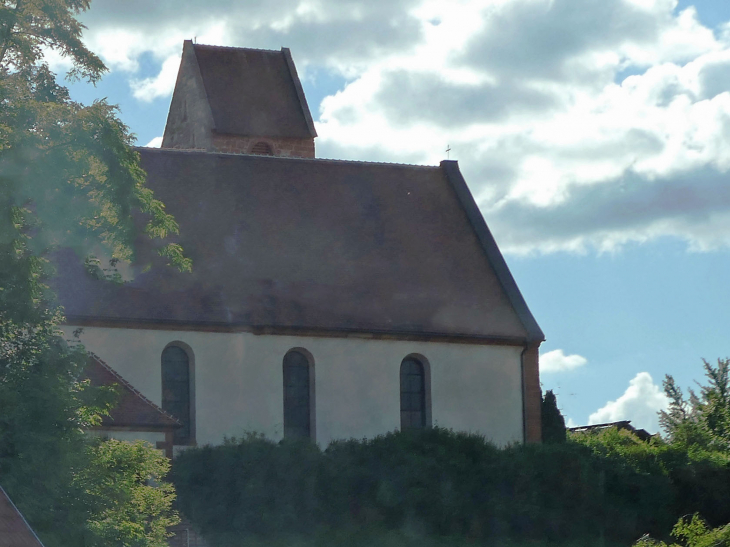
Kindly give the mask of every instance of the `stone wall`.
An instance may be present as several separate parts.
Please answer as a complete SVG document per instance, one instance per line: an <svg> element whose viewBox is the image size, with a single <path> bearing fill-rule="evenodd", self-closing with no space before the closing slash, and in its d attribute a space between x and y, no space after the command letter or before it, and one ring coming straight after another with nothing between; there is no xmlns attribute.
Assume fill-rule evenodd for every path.
<svg viewBox="0 0 730 547"><path fill-rule="evenodd" d="M303 139L285 138L257 137L245 136L226 134L213 134L212 143L212 151L228 153L247 154L252 153L252 148L258 143L263 142L269 145L274 156L283 157L315 158L314 138Z"/></svg>

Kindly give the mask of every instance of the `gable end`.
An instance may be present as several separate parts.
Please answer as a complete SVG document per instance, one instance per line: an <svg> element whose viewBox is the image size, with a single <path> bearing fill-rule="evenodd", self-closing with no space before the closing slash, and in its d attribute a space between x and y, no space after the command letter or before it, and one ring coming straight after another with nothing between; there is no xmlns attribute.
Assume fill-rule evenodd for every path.
<svg viewBox="0 0 730 547"><path fill-rule="evenodd" d="M528 334L528 341L533 342L541 342L545 340L545 336L528 307L475 201L455 160L444 160L440 164L464 211L477 236L478 240L492 267L509 301Z"/></svg>
<svg viewBox="0 0 730 547"><path fill-rule="evenodd" d="M286 61L296 92L308 128L312 137L318 137L308 104L299 78L289 48L282 47L281 51Z"/></svg>

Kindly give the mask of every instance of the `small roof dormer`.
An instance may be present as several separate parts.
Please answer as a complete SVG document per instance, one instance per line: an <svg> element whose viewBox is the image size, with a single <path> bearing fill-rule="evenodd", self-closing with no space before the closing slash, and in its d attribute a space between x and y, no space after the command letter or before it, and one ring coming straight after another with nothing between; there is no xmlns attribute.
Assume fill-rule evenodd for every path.
<svg viewBox="0 0 730 547"><path fill-rule="evenodd" d="M289 49L284 47L280 51L200 45L186 39L162 144L162 148L177 148L239 153L256 153L260 150L270 150L273 156L314 157L314 139L317 134Z"/></svg>

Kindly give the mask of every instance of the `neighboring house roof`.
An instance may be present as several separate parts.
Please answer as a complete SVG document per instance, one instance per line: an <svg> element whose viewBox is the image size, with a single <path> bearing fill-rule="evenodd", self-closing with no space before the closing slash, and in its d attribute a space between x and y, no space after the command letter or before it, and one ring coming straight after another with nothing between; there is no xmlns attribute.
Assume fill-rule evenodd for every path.
<svg viewBox="0 0 730 547"><path fill-rule="evenodd" d="M84 374L94 386L100 386L119 385L120 392L117 405L110 411L110 415L102 419L101 429L118 428L149 431L171 431L183 425L176 418L164 411L143 395L113 369L96 355L90 353Z"/></svg>
<svg viewBox="0 0 730 547"><path fill-rule="evenodd" d="M43 547L41 542L23 516L11 500L3 488L0 485L0 547Z"/></svg>
<svg viewBox="0 0 730 547"><path fill-rule="evenodd" d="M310 138L316 136L310 112L289 50L285 47L280 51L211 46L194 44L192 48L203 83L213 118L215 131L228 134L298 138Z"/></svg>
<svg viewBox="0 0 730 547"><path fill-rule="evenodd" d="M182 274L171 268L139 269L133 281L122 286L97 281L84 274L80 261L69 251L58 256L58 289L70 324L93 320L259 329L273 328L310 329L497 339L511 343L543 340L543 335L529 311L454 161L432 167L324 160L283 158L158 149L140 149L142 165L148 173L148 184L180 225L179 241L193 261L193 274ZM157 261L155 250L147 240L138 241L138 262L142 265Z"/></svg>
<svg viewBox="0 0 730 547"><path fill-rule="evenodd" d="M645 441L650 439L654 436L644 429L640 429L636 428L630 424L630 420L612 422L568 428L568 431L575 432L582 432L599 431L605 429L614 427L620 430L626 430L636 435L640 440Z"/></svg>

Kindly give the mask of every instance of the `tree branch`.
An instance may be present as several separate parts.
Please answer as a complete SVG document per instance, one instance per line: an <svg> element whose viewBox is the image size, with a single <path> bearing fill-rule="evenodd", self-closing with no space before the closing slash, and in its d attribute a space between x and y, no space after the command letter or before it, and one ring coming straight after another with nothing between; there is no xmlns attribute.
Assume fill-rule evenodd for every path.
<svg viewBox="0 0 730 547"><path fill-rule="evenodd" d="M10 46L11 38L13 31L17 22L17 15L22 6L23 0L18 0L14 9L13 10L13 14L10 19L6 28L3 30L1 39L2 41L2 47L0 50L0 67L2 64L5 56Z"/></svg>

